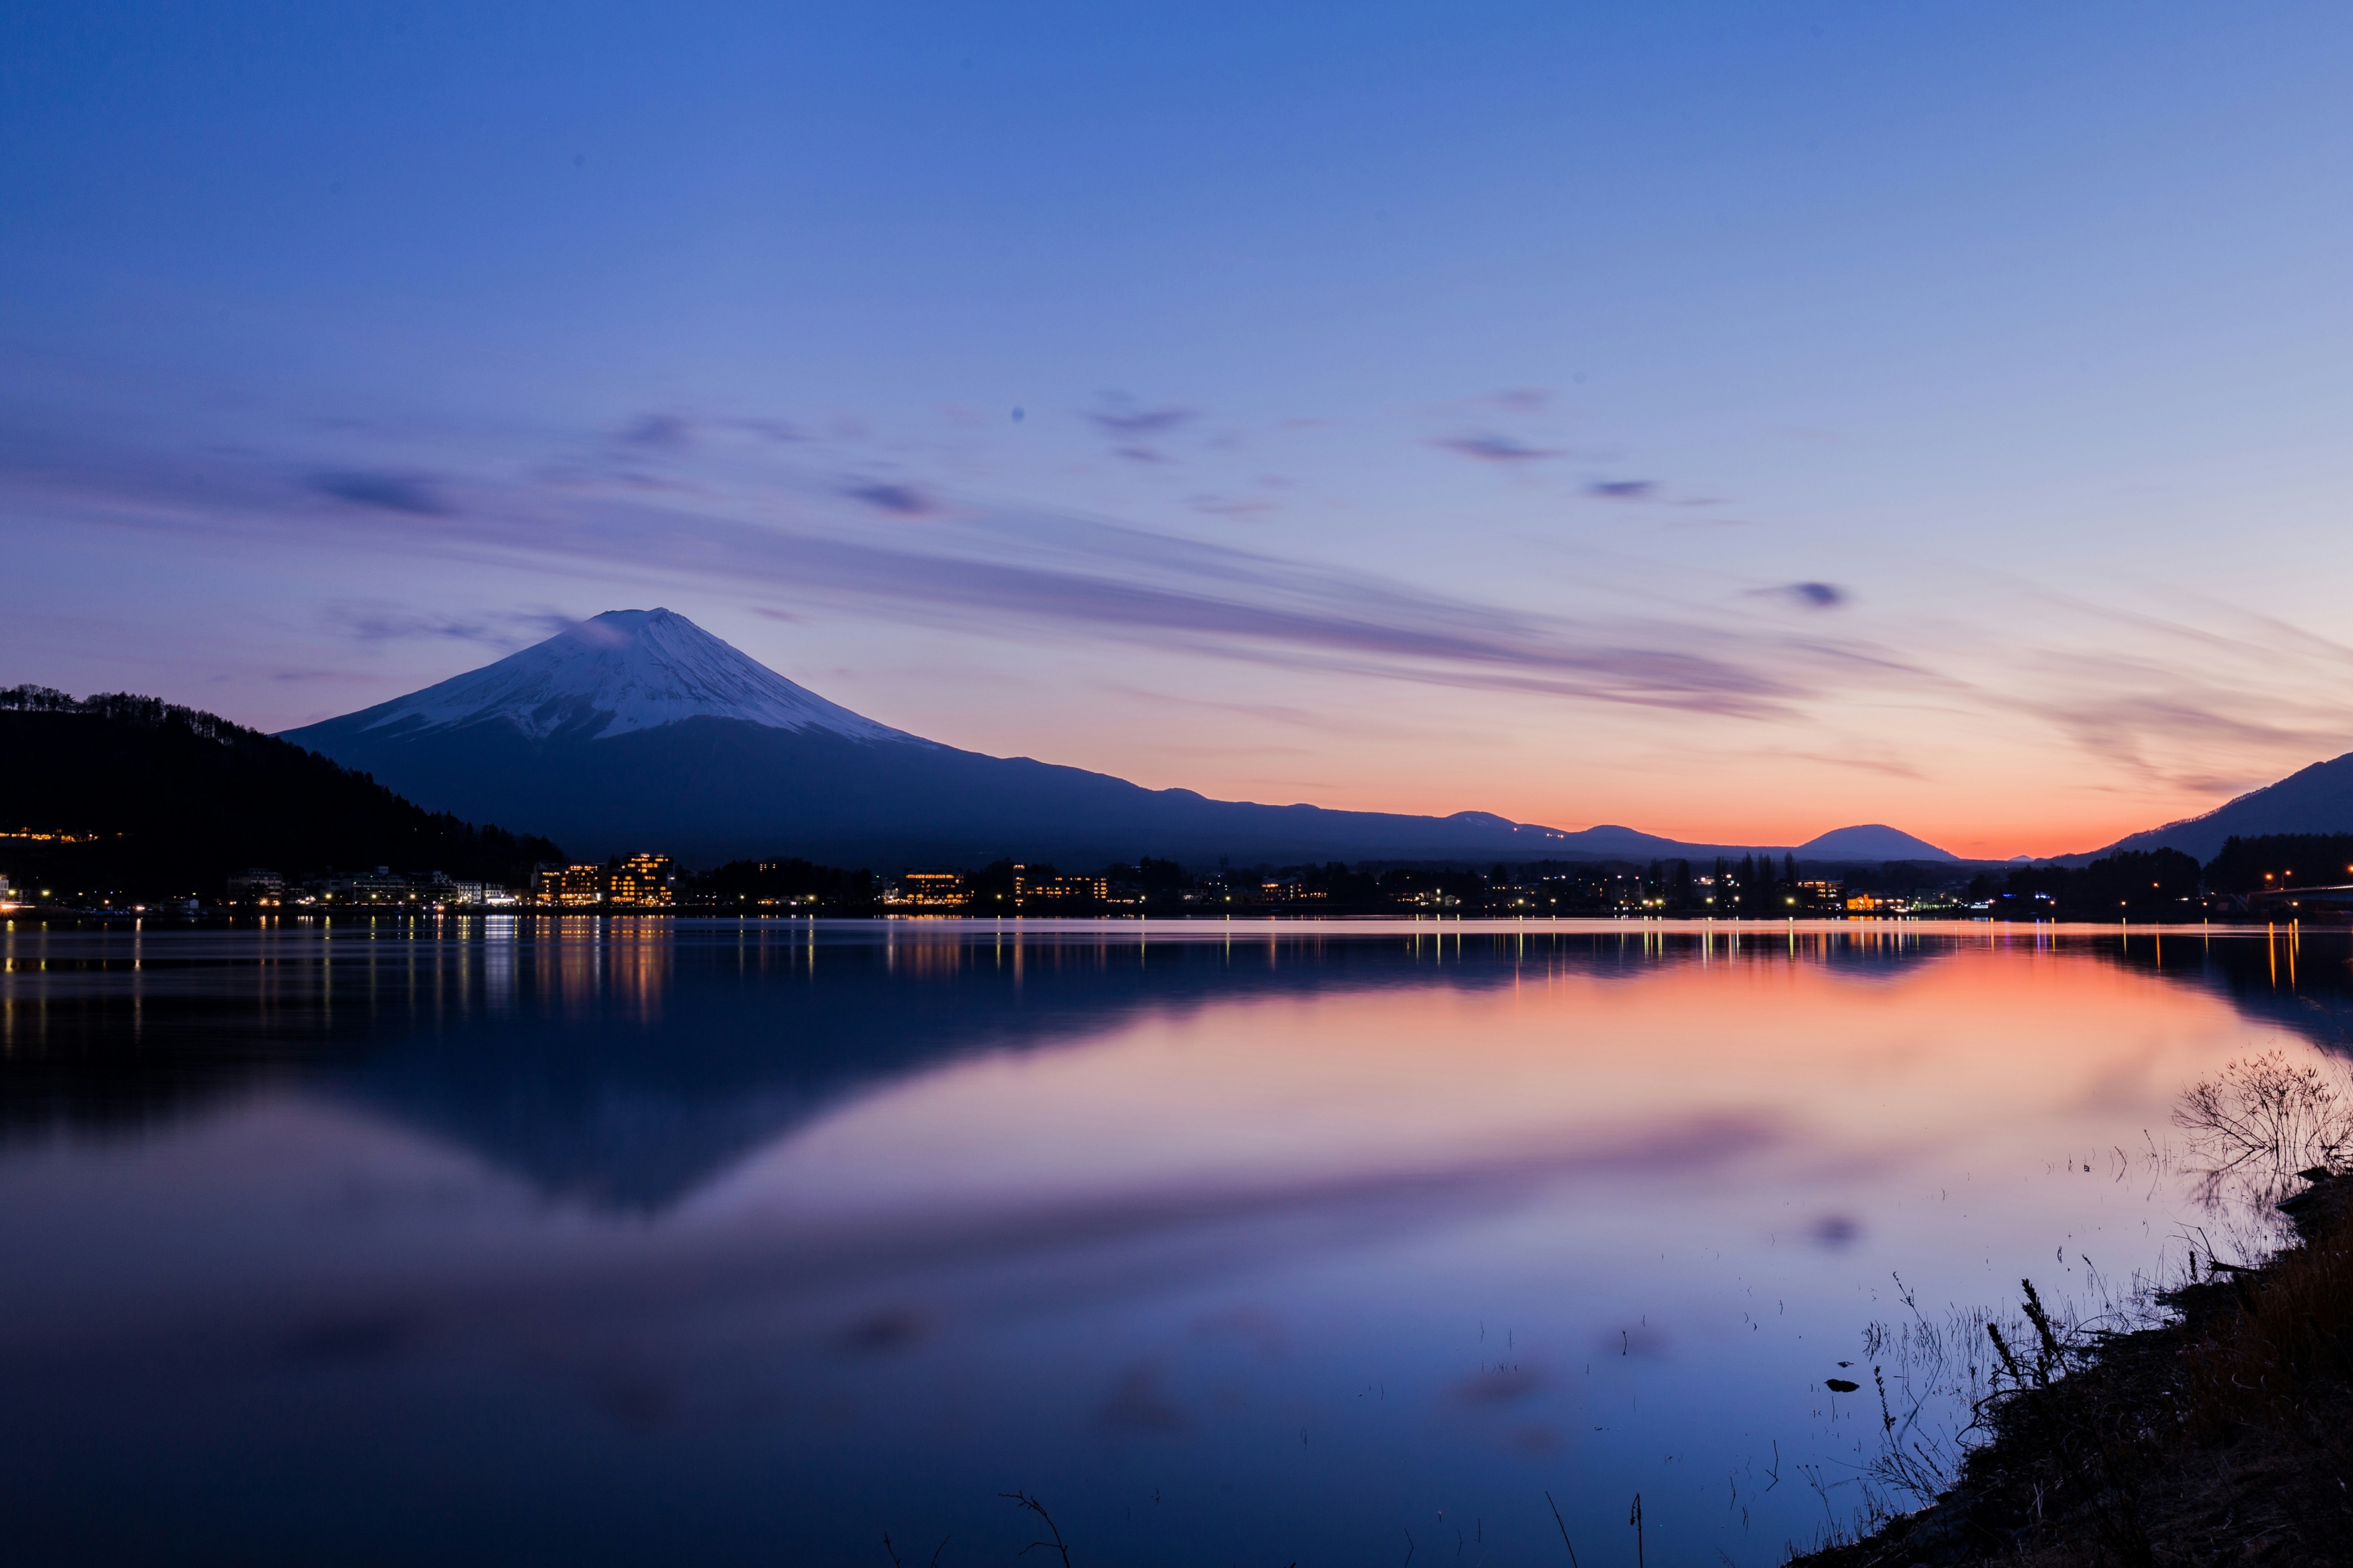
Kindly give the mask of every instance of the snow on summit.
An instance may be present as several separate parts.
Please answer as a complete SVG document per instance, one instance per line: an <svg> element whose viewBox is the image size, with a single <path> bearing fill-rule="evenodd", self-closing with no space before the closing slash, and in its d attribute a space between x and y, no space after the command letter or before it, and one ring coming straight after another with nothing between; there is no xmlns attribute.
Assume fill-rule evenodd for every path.
<svg viewBox="0 0 2353 1568"><path fill-rule="evenodd" d="M866 741L918 742L918 738L874 722L797 686L675 612L657 609L607 611L508 658L354 715L364 731L393 726L413 731L505 719L534 740L568 729L586 739L607 739L699 716L743 720L775 729L825 731Z"/></svg>

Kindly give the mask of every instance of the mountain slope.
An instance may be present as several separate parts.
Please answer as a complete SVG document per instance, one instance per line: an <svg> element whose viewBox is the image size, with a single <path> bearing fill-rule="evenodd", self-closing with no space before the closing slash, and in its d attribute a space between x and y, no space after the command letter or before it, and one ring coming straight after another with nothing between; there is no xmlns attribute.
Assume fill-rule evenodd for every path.
<svg viewBox="0 0 2353 1568"><path fill-rule="evenodd" d="M465 816L525 821L589 855L657 847L694 862L795 855L843 865L979 864L1005 857L1091 866L1147 855L1188 862L1506 858L1650 858L1727 852L1606 826L1572 833L1469 811L1442 818L1212 800L1187 789L1150 790L1103 773L948 748L860 717L789 682L672 611L612 611L489 667L359 712L287 732L285 738L369 773L406 794Z"/></svg>
<svg viewBox="0 0 2353 1568"><path fill-rule="evenodd" d="M2123 851L2168 847L2180 850L2202 861L2211 860L2230 837L2275 834L2353 832L2353 752L2311 765L2274 783L2247 793L2206 814L2130 835L2099 850L2062 858L2071 864Z"/></svg>
<svg viewBox="0 0 2353 1568"><path fill-rule="evenodd" d="M824 731L788 731L740 720L702 716L605 741L535 740L501 719L425 731L287 736L449 809L528 817L594 856L653 847L697 862L793 854L836 864L979 864L1011 856L1091 866L1145 855L1181 859L1432 858L1504 855L1527 859L1574 849L1570 837L1473 813L1454 818L1416 817L1213 801L1186 790L1152 791L1108 775L1024 759L1001 759L921 742L867 742Z"/></svg>
<svg viewBox="0 0 2353 1568"><path fill-rule="evenodd" d="M27 686L0 692L0 828L58 830L91 837L74 843L0 838L0 870L26 884L69 893L219 895L229 873L256 866L290 873L387 866L515 883L527 880L533 861L561 856L555 845L426 812L370 779L287 742L200 711L125 694L75 700L62 693Z"/></svg>
<svg viewBox="0 0 2353 1568"><path fill-rule="evenodd" d="M796 732L827 732L860 740L930 744L831 703L769 669L671 611L609 611L491 665L312 729L323 731L411 733L464 724L504 721L529 739L609 739L701 716L733 719Z"/></svg>
<svg viewBox="0 0 2353 1568"><path fill-rule="evenodd" d="M1873 824L1845 827L1821 835L1797 848L1799 857L1830 860L1899 860L1957 861L1959 858L1918 837L1884 825Z"/></svg>

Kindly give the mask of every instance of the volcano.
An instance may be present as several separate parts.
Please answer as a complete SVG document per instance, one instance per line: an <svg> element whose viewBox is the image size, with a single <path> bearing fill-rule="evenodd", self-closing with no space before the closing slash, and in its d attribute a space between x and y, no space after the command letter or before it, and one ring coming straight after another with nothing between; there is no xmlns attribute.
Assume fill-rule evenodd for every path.
<svg viewBox="0 0 2353 1568"><path fill-rule="evenodd" d="M1150 790L1105 773L951 748L863 717L792 682L676 613L661 609L608 611L495 663L385 703L284 734L432 809L528 827L587 856L659 849L692 863L786 856L886 868L926 863L974 866L1006 858L1090 867L1149 855L1198 865L1223 857L1240 861L1646 858L1719 853L1730 847L1683 844L1613 826L1570 832L1478 812L1423 816L1213 800L1186 789Z"/></svg>
<svg viewBox="0 0 2353 1568"><path fill-rule="evenodd" d="M843 709L788 680L672 611L609 611L498 662L391 701L285 736L322 751L311 736L416 738L485 725L511 729L526 741L542 743L608 740L701 718L717 718L796 732L818 731L865 741L931 744Z"/></svg>

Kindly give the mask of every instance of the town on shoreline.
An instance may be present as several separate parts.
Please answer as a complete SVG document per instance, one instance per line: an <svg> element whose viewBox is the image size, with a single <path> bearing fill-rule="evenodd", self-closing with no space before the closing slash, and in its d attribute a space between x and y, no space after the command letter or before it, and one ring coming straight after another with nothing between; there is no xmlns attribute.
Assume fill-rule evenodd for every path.
<svg viewBox="0 0 2353 1568"><path fill-rule="evenodd" d="M0 909L104 915L205 915L424 911L619 913L858 918L988 917L1122 918L1335 917L1563 918L1726 922L1914 920L2168 923L2326 923L2352 920L2353 835L2284 835L2232 841L2207 866L2174 850L2130 851L2073 868L2044 862L1998 868L1915 861L1829 866L1750 855L1737 860L1538 861L1479 868L1450 863L1190 867L1149 857L1081 872L1002 858L979 868L910 868L890 876L789 858L687 868L667 855L645 852L597 861L539 860L522 877L460 876L389 867L291 873L266 868L240 868L209 888L56 887L76 839L69 834L0 831L0 850L19 839L48 851L51 886L0 874Z"/></svg>
<svg viewBox="0 0 2353 1568"><path fill-rule="evenodd" d="M321 754L199 710L121 693L77 701L44 688L0 690L0 722L22 763L0 787L0 909L116 916L457 910L865 917L1313 917L1589 918L1672 921L1922 920L2323 922L2353 919L2353 833L2316 832L2231 838L2205 863L2176 848L2121 850L2086 863L1807 858L1768 850L1696 858L1360 860L1168 858L1168 848L1110 864L1062 867L1011 840L926 864L829 866L823 841L777 844L776 857L692 864L657 842L600 859L569 855L551 838L427 809ZM908 844L937 837L914 822Z"/></svg>

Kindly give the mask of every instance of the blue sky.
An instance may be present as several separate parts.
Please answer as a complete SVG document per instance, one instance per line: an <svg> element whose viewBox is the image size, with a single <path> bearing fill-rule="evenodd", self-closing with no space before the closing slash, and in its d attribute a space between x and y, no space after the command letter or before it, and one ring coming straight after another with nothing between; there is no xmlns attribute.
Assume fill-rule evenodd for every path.
<svg viewBox="0 0 2353 1568"><path fill-rule="evenodd" d="M275 728L362 706L490 659L571 616L666 603L838 701L937 739L1250 798L1622 823L1696 837L1789 841L1851 820L1890 820L1968 853L2080 849L2353 747L2344 593L2353 18L2335 7L1796 5L1219 7L71 7L0 17L0 532L10 563L0 679L153 691Z"/></svg>

